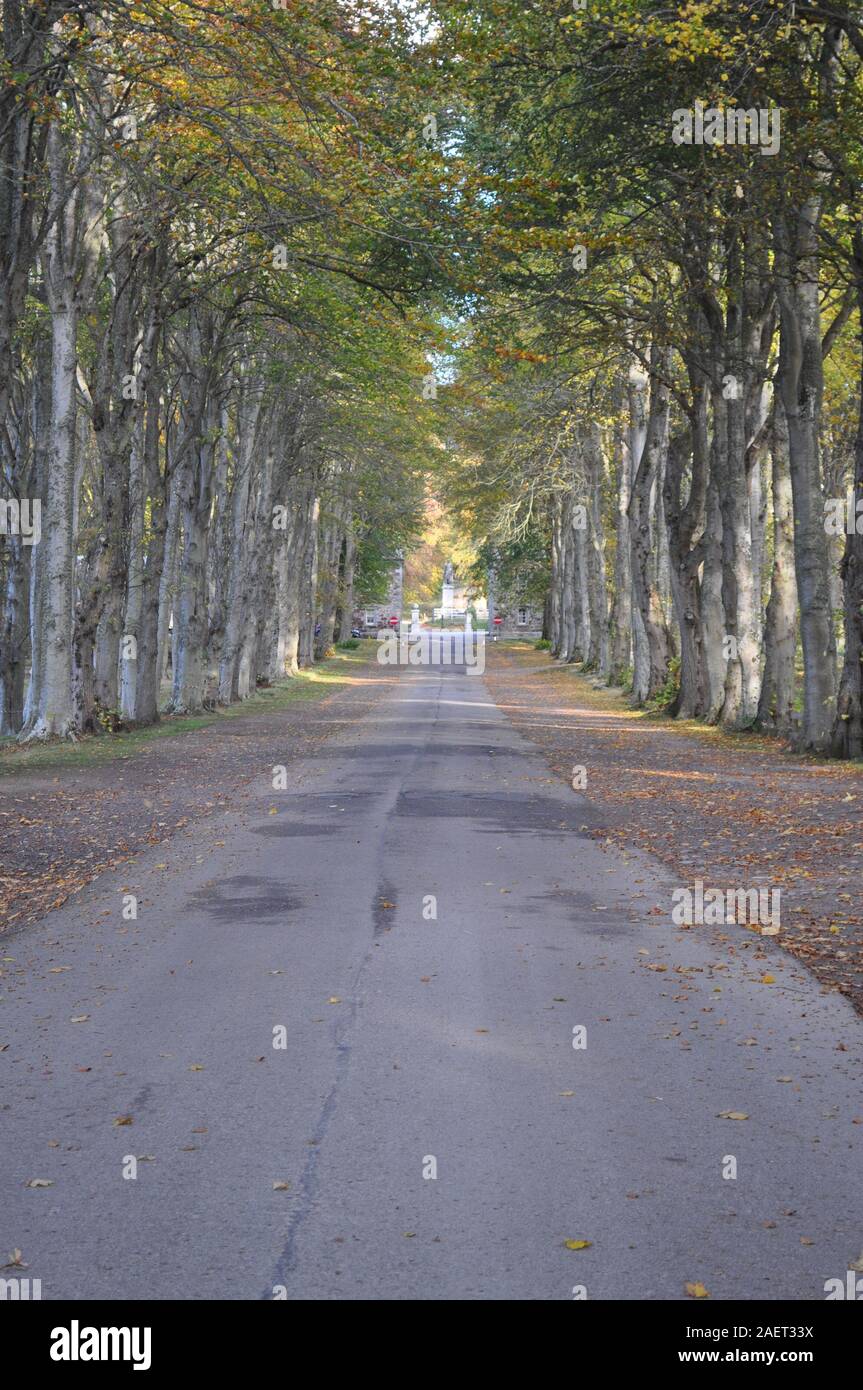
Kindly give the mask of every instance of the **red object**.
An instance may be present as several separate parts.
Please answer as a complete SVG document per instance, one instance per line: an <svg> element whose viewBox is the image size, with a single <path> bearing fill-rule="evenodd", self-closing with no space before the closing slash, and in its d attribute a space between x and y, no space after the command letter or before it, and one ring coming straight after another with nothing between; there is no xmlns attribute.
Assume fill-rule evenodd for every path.
<svg viewBox="0 0 863 1390"><path fill-rule="evenodd" d="M503 619L499 617L495 617L493 620L494 625L502 625Z"/></svg>
<svg viewBox="0 0 863 1390"><path fill-rule="evenodd" d="M394 627L398 625L398 618L395 616L391 616L389 619L389 626Z"/></svg>

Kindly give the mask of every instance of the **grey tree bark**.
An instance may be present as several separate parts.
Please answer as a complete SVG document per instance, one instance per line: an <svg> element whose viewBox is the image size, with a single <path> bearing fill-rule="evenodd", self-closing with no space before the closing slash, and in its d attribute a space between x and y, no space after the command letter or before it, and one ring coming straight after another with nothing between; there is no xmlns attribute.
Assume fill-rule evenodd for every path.
<svg viewBox="0 0 863 1390"><path fill-rule="evenodd" d="M615 428L613 449L617 470L615 525L615 556L611 606L608 625L609 639L609 661L608 684L622 685L627 676L632 658L632 601L631 546L629 531L628 512L632 474L632 457L624 429Z"/></svg>
<svg viewBox="0 0 863 1390"><path fill-rule="evenodd" d="M98 180L80 177L82 165L89 163L92 136L88 133L75 147L54 120L47 136L51 220L43 255L44 281L51 322L51 419L43 529L44 565L42 604L42 656L29 724L21 731L23 741L74 735L73 644L75 545L74 539L77 359L77 329L82 305L88 303L99 250L98 217L99 213Z"/></svg>
<svg viewBox="0 0 863 1390"><path fill-rule="evenodd" d="M672 650L670 638L654 577L654 513L657 480L662 474L668 443L669 390L667 354L655 344L651 347L650 402L643 448L636 468L629 507L632 570L634 598L647 644L647 669L636 672L633 690L633 700L639 705L659 692L666 684Z"/></svg>
<svg viewBox="0 0 863 1390"><path fill-rule="evenodd" d="M787 732L791 729L795 695L795 662L797 619L797 598L794 562L794 525L787 425L781 397L776 394L770 435L772 464L771 483L773 526L773 562L770 594L766 611L764 642L765 659L758 713L758 726L777 732Z"/></svg>
<svg viewBox="0 0 863 1390"><path fill-rule="evenodd" d="M787 422L795 533L795 563L804 669L803 747L818 751L830 746L836 708L836 648L832 617L820 478L819 433L823 385L818 230L821 209L820 198L813 196L793 215L778 211L773 218L778 300L780 309L780 343L777 383Z"/></svg>

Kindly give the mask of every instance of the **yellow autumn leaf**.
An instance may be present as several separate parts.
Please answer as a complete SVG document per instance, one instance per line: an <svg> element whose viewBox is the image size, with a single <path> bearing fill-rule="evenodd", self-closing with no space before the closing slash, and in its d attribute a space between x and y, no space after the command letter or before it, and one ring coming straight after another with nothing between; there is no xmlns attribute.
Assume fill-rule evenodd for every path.
<svg viewBox="0 0 863 1390"><path fill-rule="evenodd" d="M593 1242L581 1239L569 1240L564 1240L564 1244L567 1249L574 1250L580 1250L592 1247L592 1243Z"/></svg>
<svg viewBox="0 0 863 1390"><path fill-rule="evenodd" d="M705 1286L700 1282L687 1282L685 1285L685 1291L689 1297L700 1299L710 1297L709 1293Z"/></svg>

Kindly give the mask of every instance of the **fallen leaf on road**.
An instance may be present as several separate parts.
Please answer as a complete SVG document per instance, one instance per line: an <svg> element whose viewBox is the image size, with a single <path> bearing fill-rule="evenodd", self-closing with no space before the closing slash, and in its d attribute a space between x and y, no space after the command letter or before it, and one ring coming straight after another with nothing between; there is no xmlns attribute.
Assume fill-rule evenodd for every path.
<svg viewBox="0 0 863 1390"><path fill-rule="evenodd" d="M1 1268L16 1268L25 1269L29 1267L23 1260L21 1248L15 1248L10 1254L8 1263L4 1264Z"/></svg>
<svg viewBox="0 0 863 1390"><path fill-rule="evenodd" d="M283 1180L278 1180L273 1182L272 1186L274 1191L288 1191L291 1187L291 1183Z"/></svg>
<svg viewBox="0 0 863 1390"><path fill-rule="evenodd" d="M574 1250L580 1250L592 1247L592 1243L593 1242L581 1239L569 1240L564 1240L564 1244L567 1249Z"/></svg>
<svg viewBox="0 0 863 1390"><path fill-rule="evenodd" d="M328 1000L328 1004L334 1005L338 1004L342 1002L341 998L336 996L331 996Z"/></svg>
<svg viewBox="0 0 863 1390"><path fill-rule="evenodd" d="M115 1127L120 1126L128 1126L133 1124L133 1117L130 1115L123 1115L114 1119L113 1124Z"/></svg>
<svg viewBox="0 0 863 1390"><path fill-rule="evenodd" d="M37 1178L29 1179L24 1185L29 1188L47 1188L55 1184L52 1180Z"/></svg>
<svg viewBox="0 0 863 1390"><path fill-rule="evenodd" d="M88 1013L80 1016L74 1016L70 1018L70 1022L76 1024L88 1021L90 1017Z"/></svg>
<svg viewBox="0 0 863 1390"><path fill-rule="evenodd" d="M701 1299L710 1297L709 1293L705 1286L699 1282L689 1282L685 1284L685 1291L691 1298Z"/></svg>
<svg viewBox="0 0 863 1390"><path fill-rule="evenodd" d="M205 1067L201 1064L191 1064L189 1068L190 1071L202 1071Z"/></svg>
<svg viewBox="0 0 863 1390"><path fill-rule="evenodd" d="M760 982L763 984L771 984L775 982L775 977L771 974L767 973L762 977Z"/></svg>
<svg viewBox="0 0 863 1390"><path fill-rule="evenodd" d="M727 1110L729 1111L719 1112L718 1117L727 1119L740 1121L748 1119L749 1115L745 1112Z"/></svg>

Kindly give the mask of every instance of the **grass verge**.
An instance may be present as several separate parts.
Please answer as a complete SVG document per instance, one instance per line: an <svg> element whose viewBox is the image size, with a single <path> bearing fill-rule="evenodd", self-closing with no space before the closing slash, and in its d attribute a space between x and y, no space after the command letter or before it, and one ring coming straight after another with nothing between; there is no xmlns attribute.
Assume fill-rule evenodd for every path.
<svg viewBox="0 0 863 1390"><path fill-rule="evenodd" d="M0 778L26 772L95 767L115 760L128 758L159 740L180 736L220 722L265 713L273 714L299 703L320 699L353 682L363 667L369 666L375 651L344 651L272 687L259 689L248 700L210 712L185 716L164 715L158 724L121 732L85 735L74 741L53 741L42 744L20 745L13 739L0 739Z"/></svg>

